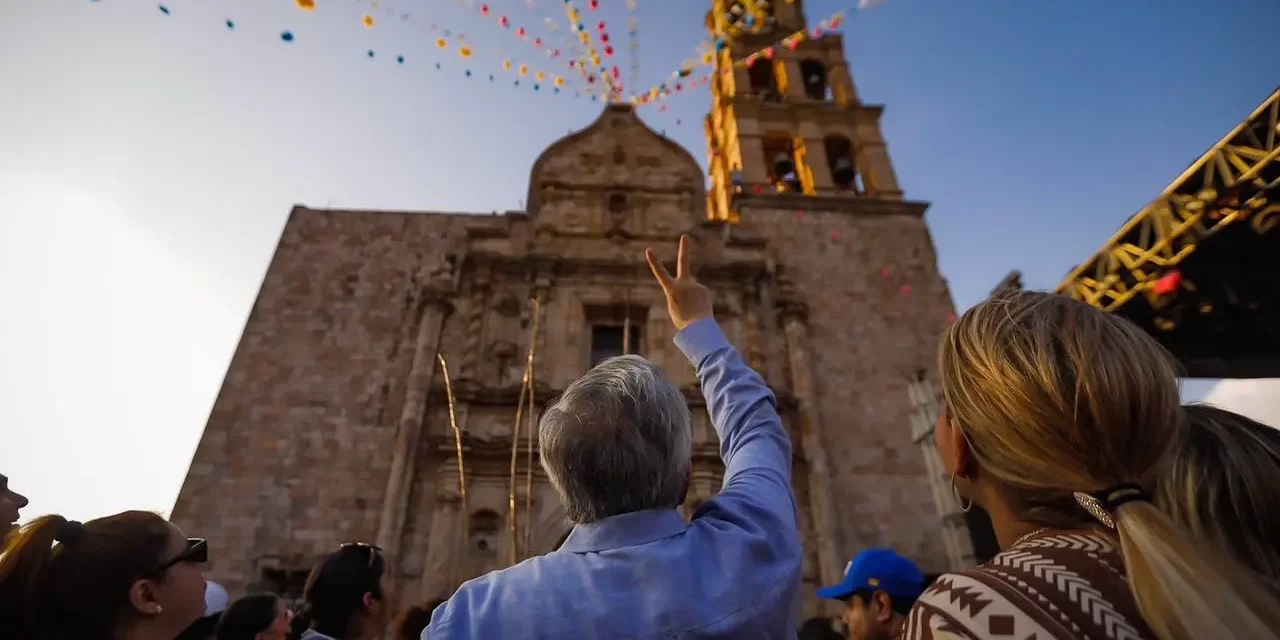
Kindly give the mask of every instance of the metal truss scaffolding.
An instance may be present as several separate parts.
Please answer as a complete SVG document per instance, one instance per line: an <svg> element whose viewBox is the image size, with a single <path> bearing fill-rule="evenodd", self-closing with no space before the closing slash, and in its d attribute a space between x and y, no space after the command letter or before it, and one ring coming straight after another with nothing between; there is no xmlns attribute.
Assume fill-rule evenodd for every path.
<svg viewBox="0 0 1280 640"><path fill-rule="evenodd" d="M1197 246L1226 229L1245 225L1258 235L1266 234L1280 223L1280 105L1279 88L1245 120L1195 162L1153 201L1129 220L1094 256L1071 271L1055 292L1087 302L1106 311L1116 311L1135 297L1144 296L1155 311L1168 302L1168 287L1159 283L1197 250ZM1195 291L1195 284L1177 275L1179 288Z"/></svg>

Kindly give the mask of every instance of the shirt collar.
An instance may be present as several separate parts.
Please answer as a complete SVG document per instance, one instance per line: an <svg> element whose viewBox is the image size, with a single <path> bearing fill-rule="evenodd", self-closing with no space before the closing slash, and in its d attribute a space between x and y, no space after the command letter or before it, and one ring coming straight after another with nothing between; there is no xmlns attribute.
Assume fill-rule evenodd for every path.
<svg viewBox="0 0 1280 640"><path fill-rule="evenodd" d="M575 527L560 549L569 552L593 552L645 544L683 532L687 526L682 516L674 509L655 509L628 513L609 517Z"/></svg>

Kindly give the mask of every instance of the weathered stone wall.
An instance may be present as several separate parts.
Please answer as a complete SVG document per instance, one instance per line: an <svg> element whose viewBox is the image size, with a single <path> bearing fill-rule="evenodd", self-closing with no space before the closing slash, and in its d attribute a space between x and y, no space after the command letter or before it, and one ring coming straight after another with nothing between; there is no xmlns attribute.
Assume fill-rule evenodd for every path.
<svg viewBox="0 0 1280 640"><path fill-rule="evenodd" d="M937 342L954 308L938 269L935 250L922 217L905 205L861 201L838 210L823 210L820 202L798 198L763 198L742 207L741 234L767 237L782 276L793 283L797 296L809 306L809 337L824 447L831 473L827 485L835 511L836 544L844 560L868 547L890 547L918 561L927 573L947 569L947 560L939 534L940 526L919 449L911 442L909 383L921 370L935 378Z"/></svg>
<svg viewBox="0 0 1280 640"><path fill-rule="evenodd" d="M459 228L465 217L369 212L314 211L298 207L291 213L173 511L173 519L186 529L211 541L211 577L237 589L257 579L259 565L309 566L313 559L332 551L341 540L373 540L385 484L393 433L389 428L399 410L413 348L416 316L423 304L422 283L442 267L445 235Z"/></svg>

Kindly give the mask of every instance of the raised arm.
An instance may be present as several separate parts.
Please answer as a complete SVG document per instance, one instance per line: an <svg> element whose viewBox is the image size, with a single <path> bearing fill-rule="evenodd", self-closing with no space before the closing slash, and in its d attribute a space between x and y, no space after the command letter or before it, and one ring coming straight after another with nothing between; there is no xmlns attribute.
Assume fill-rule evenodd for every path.
<svg viewBox="0 0 1280 640"><path fill-rule="evenodd" d="M730 345L713 318L711 292L694 278L689 265L690 257L686 236L680 239L676 278L670 275L651 249L645 252L650 266L666 295L670 315L679 332L675 342L695 367L713 424L721 441L721 455L726 467L725 484L722 496L742 490L747 498L753 497L771 502L770 507L787 510L789 518L794 518L794 503L790 484L791 444L776 411L774 396L761 377L743 362L737 350Z"/></svg>
<svg viewBox="0 0 1280 640"><path fill-rule="evenodd" d="M791 444L776 411L775 397L759 374L745 364L737 350L730 345L714 319L706 318L689 325L676 336L675 342L695 368L713 425L720 439L721 455L726 468L724 481L727 487L741 471L755 467L776 472L784 482L790 477L791 461Z"/></svg>

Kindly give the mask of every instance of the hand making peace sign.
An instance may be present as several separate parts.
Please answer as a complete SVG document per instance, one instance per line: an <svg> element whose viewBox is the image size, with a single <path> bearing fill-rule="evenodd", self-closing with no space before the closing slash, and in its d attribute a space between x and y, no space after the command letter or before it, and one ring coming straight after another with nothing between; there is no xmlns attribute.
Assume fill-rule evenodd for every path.
<svg viewBox="0 0 1280 640"><path fill-rule="evenodd" d="M673 278L659 260L652 248L646 249L645 254L649 265L655 277L663 289L666 296L669 314L677 330L682 330L689 325L701 319L713 317L712 292L695 279L690 268L690 253L687 235L681 235L679 242L676 276Z"/></svg>

